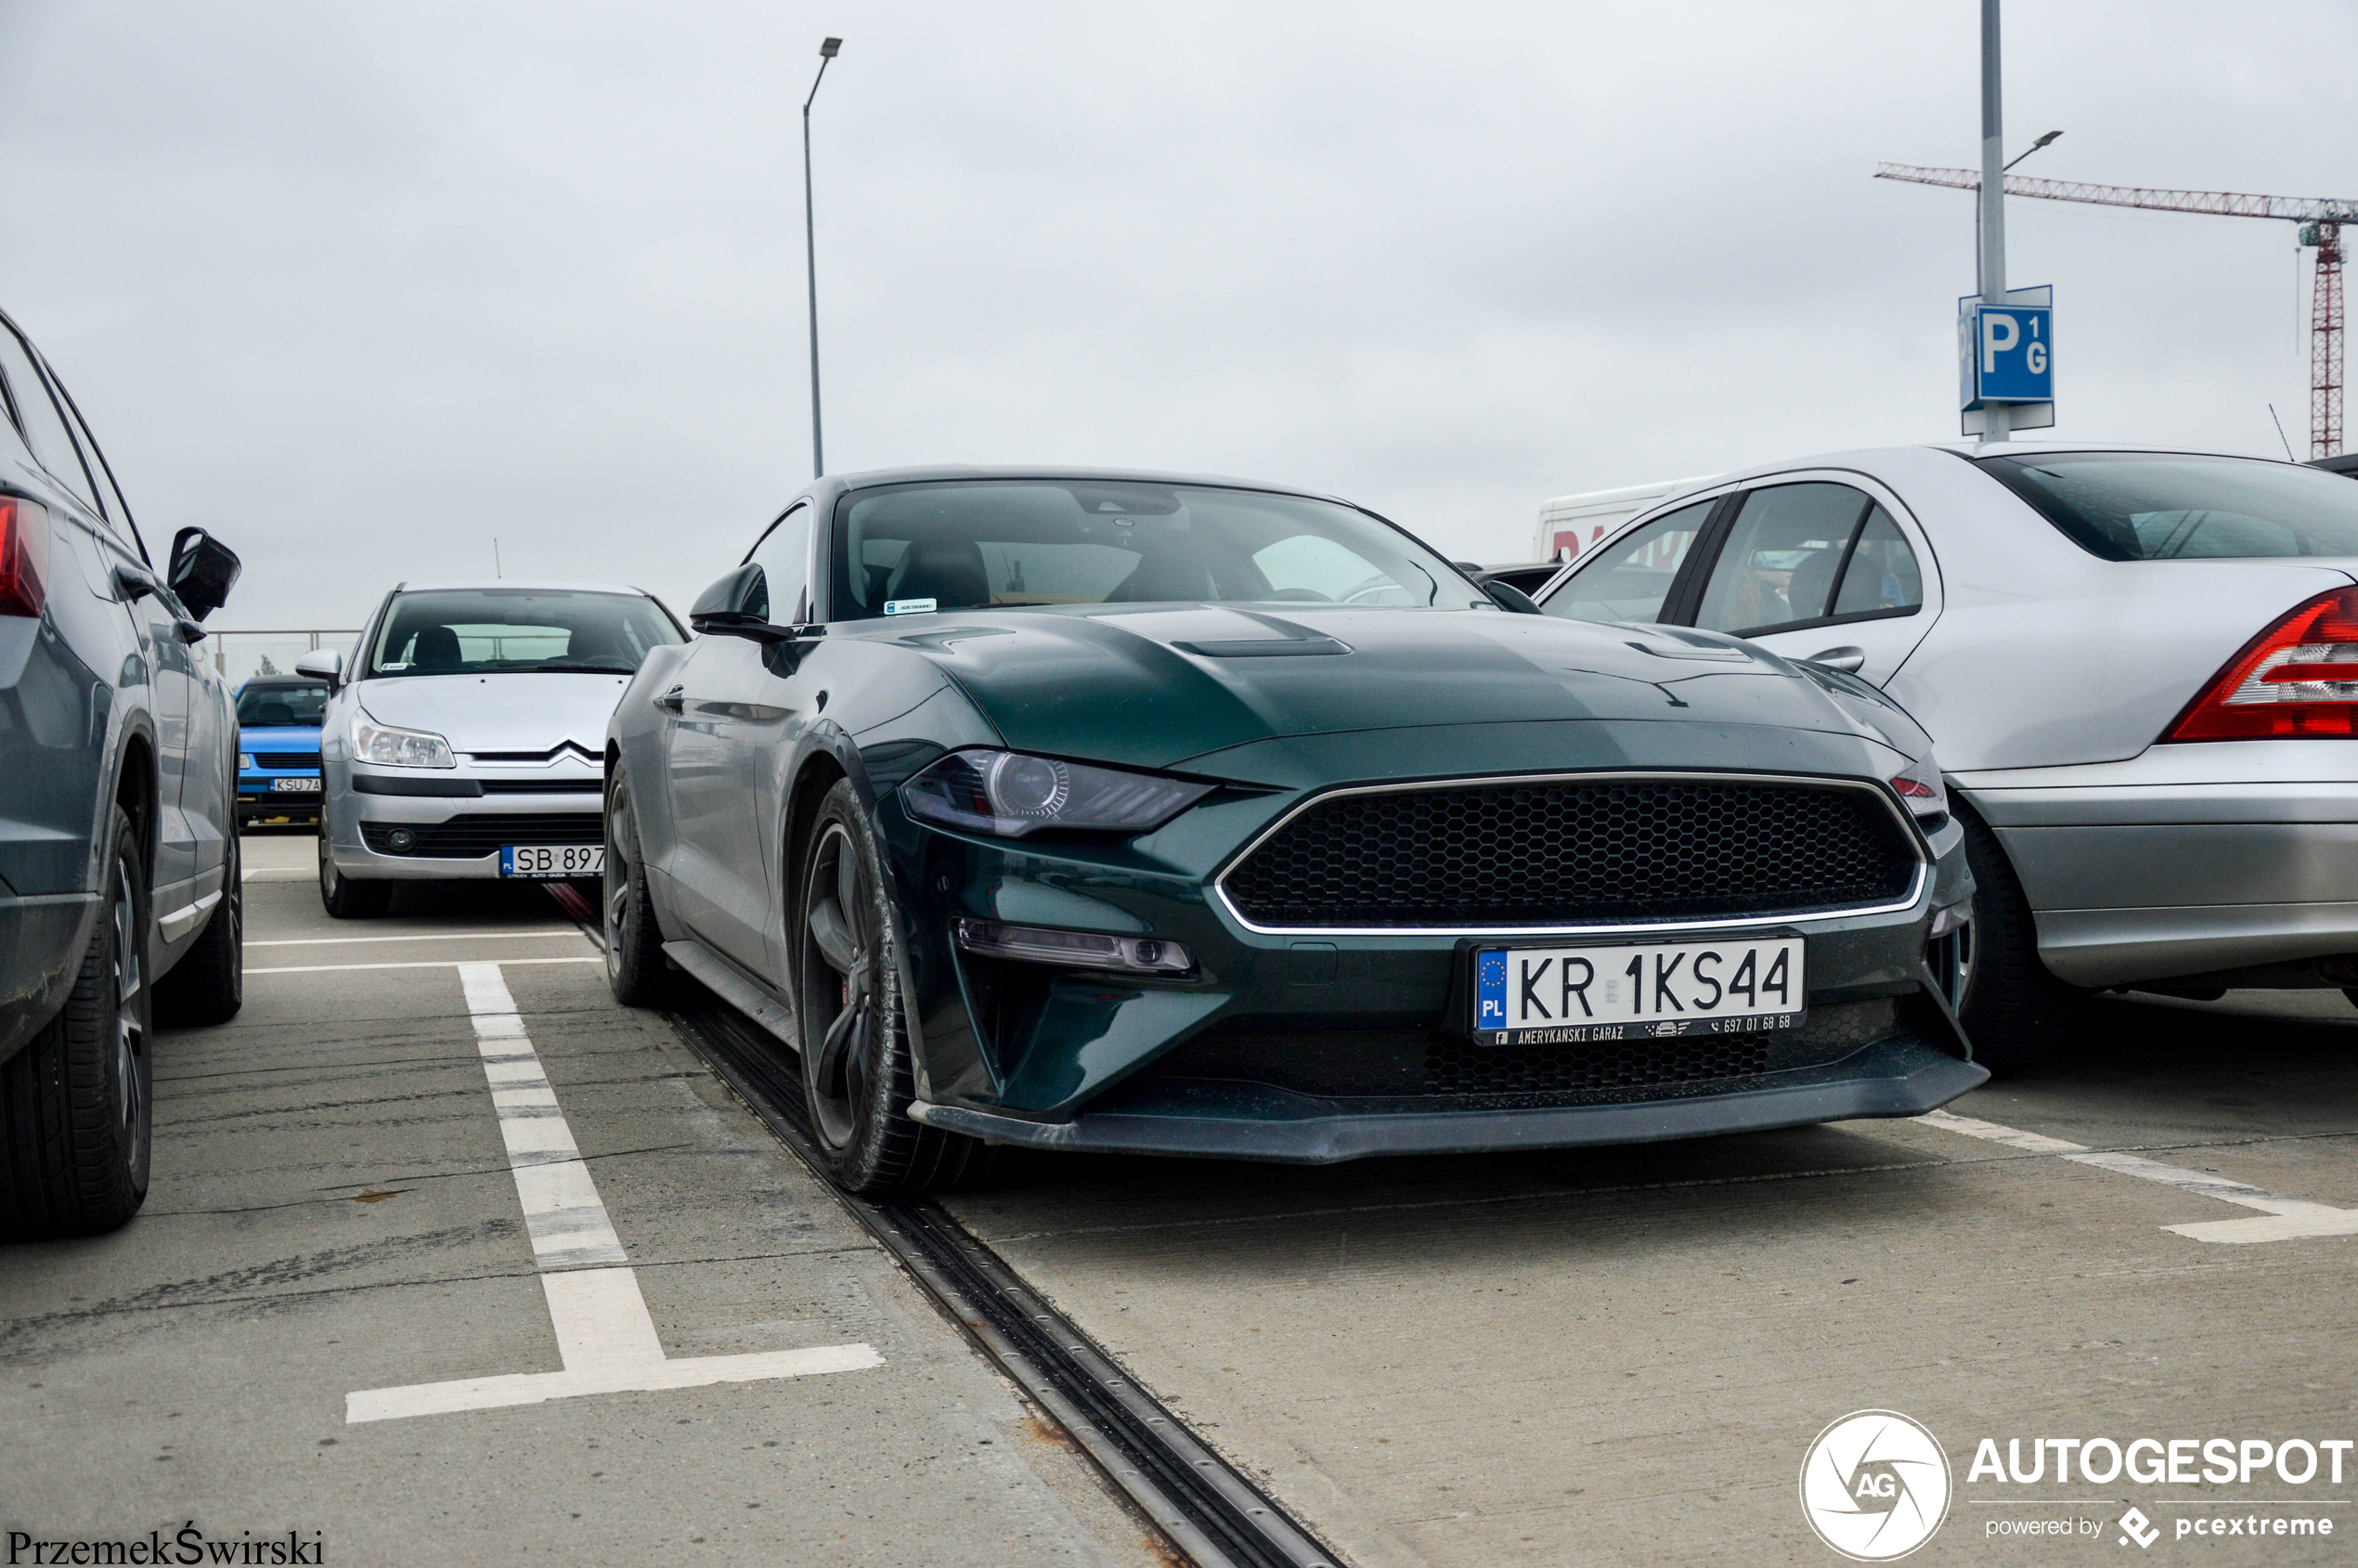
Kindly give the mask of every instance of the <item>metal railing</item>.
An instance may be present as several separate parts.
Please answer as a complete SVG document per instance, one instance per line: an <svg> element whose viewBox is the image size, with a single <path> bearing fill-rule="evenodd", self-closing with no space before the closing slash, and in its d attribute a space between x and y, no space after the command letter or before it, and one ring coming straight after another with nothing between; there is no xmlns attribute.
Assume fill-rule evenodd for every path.
<svg viewBox="0 0 2358 1568"><path fill-rule="evenodd" d="M292 673L295 661L305 654L327 647L342 652L348 661L354 654L359 629L297 629L218 630L210 632L205 641L217 672L232 689L257 676Z"/></svg>

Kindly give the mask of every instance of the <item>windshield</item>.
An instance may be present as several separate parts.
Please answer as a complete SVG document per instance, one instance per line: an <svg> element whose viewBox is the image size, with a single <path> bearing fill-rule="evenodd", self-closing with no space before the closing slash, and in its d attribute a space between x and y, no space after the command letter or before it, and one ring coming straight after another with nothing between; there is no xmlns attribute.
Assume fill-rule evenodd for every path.
<svg viewBox="0 0 2358 1568"><path fill-rule="evenodd" d="M551 672L633 673L652 647L684 641L667 614L653 600L640 595L583 590L477 589L420 591L396 595L385 616L365 674L372 678L467 674Z"/></svg>
<svg viewBox="0 0 2358 1568"><path fill-rule="evenodd" d="M1017 480L918 484L855 493L837 507L834 526L834 615L838 620L992 607L1189 602L1463 608L1490 603L1447 564L1406 534L1348 507L1300 497L1147 482Z"/></svg>
<svg viewBox="0 0 2358 1568"><path fill-rule="evenodd" d="M329 693L324 683L248 684L239 695L236 717L240 725L319 727Z"/></svg>
<svg viewBox="0 0 2358 1568"><path fill-rule="evenodd" d="M1981 458L1976 460L2080 546L2104 559L2119 561L2358 555L2358 481L2317 469L2270 460L2204 455L2085 452Z"/></svg>

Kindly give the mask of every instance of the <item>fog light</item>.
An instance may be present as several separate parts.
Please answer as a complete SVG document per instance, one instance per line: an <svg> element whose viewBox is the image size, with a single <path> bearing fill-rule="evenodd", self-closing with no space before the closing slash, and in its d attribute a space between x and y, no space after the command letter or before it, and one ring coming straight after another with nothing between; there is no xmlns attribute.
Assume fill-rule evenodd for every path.
<svg viewBox="0 0 2358 1568"><path fill-rule="evenodd" d="M962 918L955 922L955 937L961 948L981 955L1084 967L1173 975L1185 974L1194 967L1193 958L1184 945L1168 940L1057 930Z"/></svg>
<svg viewBox="0 0 2358 1568"><path fill-rule="evenodd" d="M407 854L416 847L416 835L408 828L395 827L386 834L387 848L394 852Z"/></svg>

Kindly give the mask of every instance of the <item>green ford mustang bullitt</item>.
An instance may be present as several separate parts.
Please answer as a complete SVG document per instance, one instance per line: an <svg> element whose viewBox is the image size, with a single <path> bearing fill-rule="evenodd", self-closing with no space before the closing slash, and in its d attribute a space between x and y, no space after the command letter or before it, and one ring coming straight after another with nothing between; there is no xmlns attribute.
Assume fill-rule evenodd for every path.
<svg viewBox="0 0 2358 1568"><path fill-rule="evenodd" d="M990 1144L1291 1161L1640 1141L1929 1110L1984 1081L1949 1004L1962 978L1970 880L1926 735L1871 686L1707 632L1555 618L1493 600L1405 531L1346 502L1237 481L1122 473L932 468L817 480L694 606L693 642L651 650L614 715L607 746L605 912L611 982L627 1004L665 1002L683 969L797 1051L810 1120L839 1183L852 1190L926 1189L966 1177Z"/></svg>

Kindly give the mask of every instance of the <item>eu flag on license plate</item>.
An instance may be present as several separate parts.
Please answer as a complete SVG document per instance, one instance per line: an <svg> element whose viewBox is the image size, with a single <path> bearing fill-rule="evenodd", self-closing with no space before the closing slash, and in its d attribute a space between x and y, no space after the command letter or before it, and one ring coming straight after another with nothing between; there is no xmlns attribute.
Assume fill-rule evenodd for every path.
<svg viewBox="0 0 2358 1568"><path fill-rule="evenodd" d="M1502 951L1480 952L1477 956L1477 1003L1476 1028L1498 1030L1507 1028L1508 1009L1508 954Z"/></svg>

